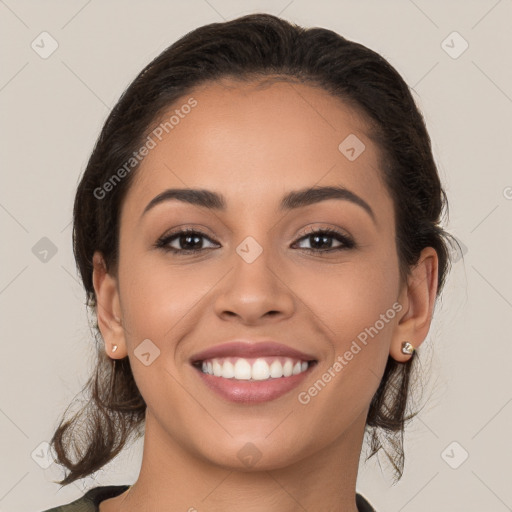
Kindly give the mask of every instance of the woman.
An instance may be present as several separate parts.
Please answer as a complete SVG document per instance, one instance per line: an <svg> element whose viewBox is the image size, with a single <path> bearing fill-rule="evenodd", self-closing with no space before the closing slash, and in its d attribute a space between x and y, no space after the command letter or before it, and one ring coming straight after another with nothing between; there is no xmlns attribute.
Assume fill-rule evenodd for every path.
<svg viewBox="0 0 512 512"><path fill-rule="evenodd" d="M439 223L447 200L439 179L424 121L402 77L379 54L321 27L306 30L269 14L257 14L198 28L177 41L148 65L127 89L107 119L77 190L74 211L74 252L90 305L97 319L98 360L95 374L85 386L92 398L80 413L61 423L51 441L59 463L69 470L63 486L93 473L118 454L132 434L145 437L140 476L132 486L98 486L72 504L51 510L148 511L161 510L250 511L341 510L350 512L375 510L355 489L364 432L369 433L372 455L384 450L400 478L403 468L402 435L408 412L409 385L417 350L428 334L434 308L449 267L448 236Z"/></svg>

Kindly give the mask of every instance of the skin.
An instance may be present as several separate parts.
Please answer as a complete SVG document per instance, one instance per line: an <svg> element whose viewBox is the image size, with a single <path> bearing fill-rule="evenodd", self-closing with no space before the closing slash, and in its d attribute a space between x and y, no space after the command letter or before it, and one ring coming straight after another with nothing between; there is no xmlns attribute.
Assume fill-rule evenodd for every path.
<svg viewBox="0 0 512 512"><path fill-rule="evenodd" d="M427 247L405 283L399 281L393 203L379 171L380 151L367 135L368 127L358 113L320 88L280 81L264 87L225 80L196 88L176 104L180 106L192 95L199 104L144 158L122 206L120 228L120 258L116 275L107 273L100 253L95 252L93 281L98 301L98 320L107 353L113 358L129 357L134 377L147 405L143 459L139 478L129 491L101 503L100 512L155 510L239 511L241 501L245 511L338 510L356 512L355 486L367 411L384 371L388 355L403 363L410 358L400 352L404 339L418 347L428 334L436 295L438 264L436 251ZM269 338L314 355L319 362L303 384L278 399L261 404L228 403L206 387L188 362L190 355L239 336L256 340ZM298 402L297 395L312 386L362 331L376 322L396 301L403 307L306 406ZM290 190L327 185L343 185L366 201L375 213L375 223L364 209L350 201L332 199L280 214L277 209L281 197ZM224 194L228 206L225 213L173 200L159 204L140 218L146 205L164 189L177 187L203 188ZM205 251L183 257L152 246L168 230L181 226L201 229L211 239L201 238ZM315 247L305 229L331 227L351 236L358 246L328 253L307 253L303 248ZM349 161L337 147L351 132L364 142L366 149L355 161ZM264 250L250 265L236 253L236 247L250 235ZM133 352L144 339L149 339L160 349L160 356L145 367ZM254 444L262 457L248 469L236 454L249 442ZM171 246L184 249L176 238ZM332 248L342 245L332 237Z"/></svg>

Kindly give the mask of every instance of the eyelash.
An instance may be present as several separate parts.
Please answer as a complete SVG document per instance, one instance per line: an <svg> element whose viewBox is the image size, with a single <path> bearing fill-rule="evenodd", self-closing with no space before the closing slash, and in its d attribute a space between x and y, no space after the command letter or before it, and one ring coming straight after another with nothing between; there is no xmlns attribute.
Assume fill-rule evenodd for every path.
<svg viewBox="0 0 512 512"><path fill-rule="evenodd" d="M349 237L332 228L322 228L320 229L313 229L307 233L298 238L295 243L314 235L328 235L329 238L335 238L344 245L324 250L320 249L302 248L302 250L311 253L322 255L326 253L356 248L355 242ZM197 229L188 228L169 234L165 235L158 239L154 246L167 252L173 253L179 256L184 256L201 252L211 248L194 249L190 250L184 249L178 249L170 247L169 243L181 235L187 235L194 234L207 239L211 242L216 243L209 236Z"/></svg>

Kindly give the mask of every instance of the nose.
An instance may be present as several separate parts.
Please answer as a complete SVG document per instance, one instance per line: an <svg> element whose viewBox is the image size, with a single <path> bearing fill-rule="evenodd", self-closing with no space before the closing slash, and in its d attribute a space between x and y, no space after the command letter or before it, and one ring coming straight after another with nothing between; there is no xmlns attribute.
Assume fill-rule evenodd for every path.
<svg viewBox="0 0 512 512"><path fill-rule="evenodd" d="M293 283L287 282L286 272L283 267L279 268L278 258L272 258L264 249L251 263L251 258L245 259L236 252L233 258L233 266L223 280L217 294L215 302L215 312L222 320L235 319L243 324L250 325L267 322L272 318L274 322L279 322L291 316L296 309L296 299L293 292Z"/></svg>

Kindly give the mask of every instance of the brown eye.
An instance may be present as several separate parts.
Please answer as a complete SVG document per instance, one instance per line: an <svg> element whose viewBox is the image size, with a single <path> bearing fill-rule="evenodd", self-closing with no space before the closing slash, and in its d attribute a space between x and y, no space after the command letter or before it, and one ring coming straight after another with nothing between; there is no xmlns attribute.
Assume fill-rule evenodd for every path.
<svg viewBox="0 0 512 512"><path fill-rule="evenodd" d="M174 233L168 234L158 240L155 246L174 253L187 254L197 253L211 247L203 247L202 239L206 239L213 243L209 237L200 231L191 229L186 229Z"/></svg>
<svg viewBox="0 0 512 512"><path fill-rule="evenodd" d="M334 229L324 229L311 230L307 235L300 238L296 243L296 244L302 240L309 242L311 247L301 247L304 251L322 253L354 248L355 244L350 238ZM333 247L333 238L340 243L340 245Z"/></svg>

